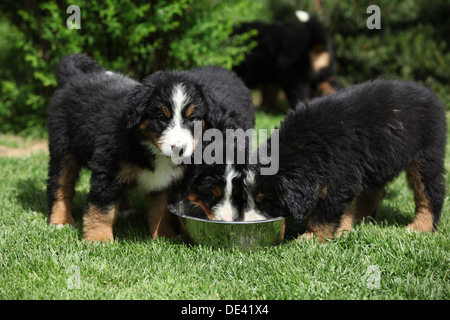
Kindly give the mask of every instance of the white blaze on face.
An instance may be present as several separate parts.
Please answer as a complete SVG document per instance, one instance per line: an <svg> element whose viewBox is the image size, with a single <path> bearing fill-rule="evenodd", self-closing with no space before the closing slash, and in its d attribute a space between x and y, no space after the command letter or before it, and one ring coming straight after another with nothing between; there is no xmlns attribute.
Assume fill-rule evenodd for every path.
<svg viewBox="0 0 450 320"><path fill-rule="evenodd" d="M171 98L172 108L172 118L166 130L162 134L160 139L161 143L161 152L165 155L172 158L174 160L179 160L192 155L194 149L193 144L193 138L191 132L187 129L183 127L183 116L182 112L184 107L189 103L189 97L186 95L184 86L181 84L176 84L173 89Z"/></svg>
<svg viewBox="0 0 450 320"><path fill-rule="evenodd" d="M237 208L233 205L232 200L232 195L233 187L232 180L237 176L237 172L235 172L231 164L227 164L224 177L225 175L226 183L224 189L223 196L219 203L213 207L214 215L215 215L214 220L230 221L234 221L238 219L239 212Z"/></svg>
<svg viewBox="0 0 450 320"><path fill-rule="evenodd" d="M249 221L266 220L267 218L263 215L260 212L256 207L255 201L253 197L253 191L255 187L255 171L246 171L244 179L244 191L247 195L247 201L244 207L244 211L243 218L244 221Z"/></svg>

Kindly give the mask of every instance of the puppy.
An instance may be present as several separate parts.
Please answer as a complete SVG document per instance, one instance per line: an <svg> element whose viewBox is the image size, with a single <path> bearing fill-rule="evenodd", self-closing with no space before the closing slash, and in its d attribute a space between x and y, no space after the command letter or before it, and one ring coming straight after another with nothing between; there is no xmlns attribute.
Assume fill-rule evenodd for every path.
<svg viewBox="0 0 450 320"><path fill-rule="evenodd" d="M210 91L205 85L208 71L196 72L169 71L158 72L147 77L140 83L122 75L106 70L86 55L76 54L64 58L59 65L57 72L58 87L52 99L48 114L49 148L50 153L49 176L47 183L47 194L49 211L48 223L52 225L74 224L70 207L80 167L86 167L92 171L87 208L83 218L83 228L84 238L89 241L113 241L113 226L119 210L129 209L130 204L126 194L130 188L138 187L147 194L148 219L151 237L176 235L178 231L176 221L168 212L166 207L171 189L182 180L187 166L180 161L192 157L199 140L193 133L195 122L205 128L210 126L210 115L223 111L223 106L215 102ZM208 69L216 74L208 77L218 77L227 70Z"/></svg>
<svg viewBox="0 0 450 320"><path fill-rule="evenodd" d="M334 64L334 53L326 31L318 21L310 17L306 12L302 12L298 21L294 23L280 22L269 23L256 21L242 24L235 30L234 34L239 35L256 29L258 33L255 38L257 45L246 55L245 60L233 69L244 81L247 86L252 89L262 85L263 108L269 110L274 108L279 86L283 89L291 106L295 106L299 100L303 101L308 99L312 96L328 94L336 92L339 87L338 79Z"/></svg>
<svg viewBox="0 0 450 320"><path fill-rule="evenodd" d="M226 77L221 77L226 83L221 83L217 81L207 81L216 101L220 101L222 106L226 106L226 111L211 114L211 124L218 135L209 143L203 139L203 148L205 157L207 148L220 141L218 149L213 151L214 160L197 165L190 166L182 184L189 187L185 196L191 204L202 210L193 210L199 217L207 219L229 221L238 220L242 211L243 201L240 183L243 165L248 162L250 143L250 137L244 135L231 139L227 135L230 130L233 134L239 130L243 133L251 132L247 130L254 128L255 120L251 92L235 74L230 72ZM222 151L220 156L214 153ZM198 215L199 211L204 214Z"/></svg>
<svg viewBox="0 0 450 320"><path fill-rule="evenodd" d="M444 161L446 141L446 125L444 105L429 89L414 83L391 80L377 80L352 86L335 95L318 98L308 103L299 103L293 111L289 112L280 129L279 170L276 175L260 175L257 166L247 170L244 179L244 188L248 197L244 212L244 220L261 219L268 217L292 215L298 222L308 217L306 238L313 236L323 241L345 230L350 231L354 221L374 214L384 195L384 186L406 169L409 185L413 189L416 208L414 220L407 228L419 231L433 231L437 226L445 197Z"/></svg>
<svg viewBox="0 0 450 320"><path fill-rule="evenodd" d="M242 169L232 164L217 164L204 166L190 188L187 197L191 204L200 208L203 214L198 214L198 217L211 220L228 221L235 221L241 218L240 214L242 210L244 202L242 196L240 182L242 174ZM194 210L192 212L199 212Z"/></svg>

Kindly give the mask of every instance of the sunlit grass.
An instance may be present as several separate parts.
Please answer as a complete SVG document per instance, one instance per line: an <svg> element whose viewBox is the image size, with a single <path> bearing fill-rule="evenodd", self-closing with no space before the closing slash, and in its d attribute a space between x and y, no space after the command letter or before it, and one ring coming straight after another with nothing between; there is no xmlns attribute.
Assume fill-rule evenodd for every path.
<svg viewBox="0 0 450 320"><path fill-rule="evenodd" d="M374 220L357 225L348 237L320 245L312 241L302 241L297 239L301 226L291 225L285 242L278 246L252 252L213 249L200 246L190 247L180 240L150 239L142 219L143 202L139 194L133 194L138 213L125 219L119 219L115 228L116 242L104 245L88 244L82 240L81 218L89 187L89 172L83 171L74 202L74 213L77 227L57 229L46 225L46 206L45 183L47 176L48 153L41 152L29 157L0 158L0 299L449 299L450 205L447 195L438 232L426 234L408 233L405 227L413 219L414 201L403 174L387 187L387 194ZM257 128L272 128L278 125L282 117L257 113ZM447 148L446 168L450 170L450 154ZM447 172L448 187L450 178Z"/></svg>

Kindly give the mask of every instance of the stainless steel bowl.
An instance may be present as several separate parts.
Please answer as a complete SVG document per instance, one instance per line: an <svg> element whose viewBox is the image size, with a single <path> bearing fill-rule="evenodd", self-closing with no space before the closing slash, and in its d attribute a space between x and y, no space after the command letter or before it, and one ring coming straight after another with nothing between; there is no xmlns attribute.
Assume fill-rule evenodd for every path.
<svg viewBox="0 0 450 320"><path fill-rule="evenodd" d="M200 219L189 214L193 207L186 201L182 201L174 205L168 205L169 211L177 216L179 220L182 233L185 241L195 244L204 245L219 248L239 248L245 250L250 250L279 244L284 239L285 228L286 222L284 217L279 217L271 219L258 221L238 221L230 222Z"/></svg>

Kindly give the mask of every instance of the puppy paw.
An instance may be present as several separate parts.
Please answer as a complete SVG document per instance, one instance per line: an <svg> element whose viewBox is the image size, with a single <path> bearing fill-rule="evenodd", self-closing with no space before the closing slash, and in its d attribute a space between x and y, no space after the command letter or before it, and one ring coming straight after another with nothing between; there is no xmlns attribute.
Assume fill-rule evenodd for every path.
<svg viewBox="0 0 450 320"><path fill-rule="evenodd" d="M301 241L315 239L314 233L312 232L305 232L305 233L298 237L297 240Z"/></svg>

